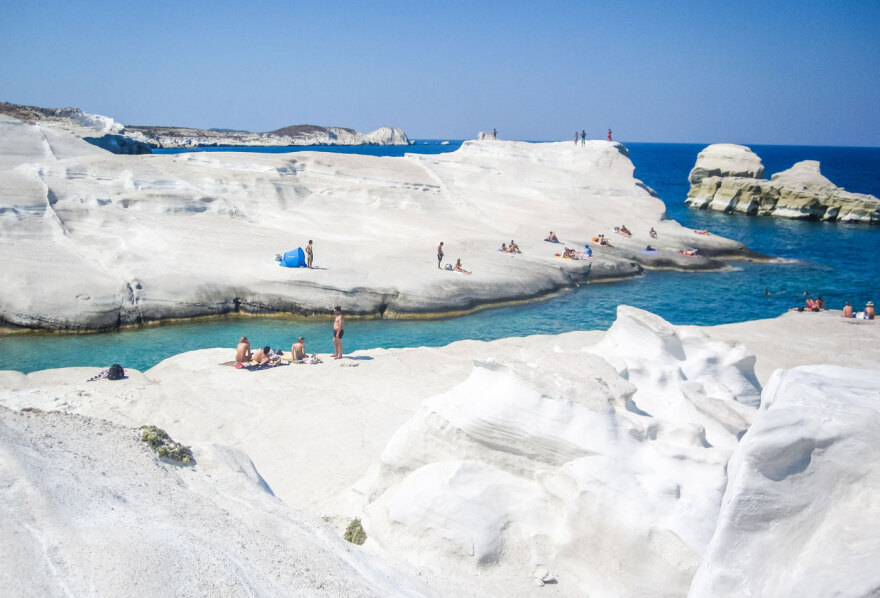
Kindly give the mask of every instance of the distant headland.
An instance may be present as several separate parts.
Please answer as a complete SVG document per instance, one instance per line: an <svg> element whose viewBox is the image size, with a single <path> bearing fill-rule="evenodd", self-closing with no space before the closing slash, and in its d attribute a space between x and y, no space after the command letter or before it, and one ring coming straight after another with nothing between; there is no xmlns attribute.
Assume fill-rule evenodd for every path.
<svg viewBox="0 0 880 598"><path fill-rule="evenodd" d="M77 108L45 108L0 102L0 113L30 124L41 124L65 129L104 149L121 154L139 154L150 153L153 148L183 148L229 146L295 146L318 145L409 145L410 141L404 131L396 127L384 126L370 133L362 133L350 128L309 125L295 125L283 127L269 132L254 132L219 128L203 129L184 127L158 126L133 126L123 125L109 117L87 113Z"/></svg>

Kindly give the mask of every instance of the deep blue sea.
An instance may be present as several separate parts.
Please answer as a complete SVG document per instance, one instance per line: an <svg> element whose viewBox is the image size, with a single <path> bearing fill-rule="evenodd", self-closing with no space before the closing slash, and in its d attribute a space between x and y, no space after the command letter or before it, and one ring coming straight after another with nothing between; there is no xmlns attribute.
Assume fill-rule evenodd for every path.
<svg viewBox="0 0 880 598"><path fill-rule="evenodd" d="M741 241L754 250L783 258L783 263L733 263L733 270L719 273L650 272L635 280L585 286L546 301L484 311L458 318L429 321L374 320L346 322L345 351L379 347L440 346L461 339L493 340L497 338L606 328L613 322L616 306L624 303L649 310L676 324L719 324L777 316L790 307L803 304L803 293L824 297L829 308L841 309L847 299L859 310L870 300L880 300L880 226L806 222L703 212L686 207L687 176L704 144L626 143L636 168L635 176L653 188L666 203L668 216L689 228L702 229ZM255 345L289 348L294 338L303 335L309 352L332 353L329 321L312 322L278 319L247 319L227 318L192 324L175 324L139 330L89 335L27 335L0 337L0 369L15 369L27 372L52 367L81 366L105 367L114 362L143 371L172 355L196 349L233 345L245 333ZM850 191L880 196L880 148L857 148L750 145L762 159L768 177L803 159L820 160L823 175ZM202 148L202 151L326 151L392 156L408 153L438 153L457 150L462 141L423 140L409 146L359 146L276 148Z"/></svg>

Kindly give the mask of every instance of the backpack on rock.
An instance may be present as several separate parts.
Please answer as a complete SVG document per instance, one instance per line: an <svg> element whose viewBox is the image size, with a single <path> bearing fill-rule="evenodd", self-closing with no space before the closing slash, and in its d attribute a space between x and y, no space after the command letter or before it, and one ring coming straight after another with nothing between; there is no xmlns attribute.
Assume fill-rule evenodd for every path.
<svg viewBox="0 0 880 598"><path fill-rule="evenodd" d="M124 370L119 364L115 363L110 366L108 371L107 378L109 380L119 380L124 378Z"/></svg>

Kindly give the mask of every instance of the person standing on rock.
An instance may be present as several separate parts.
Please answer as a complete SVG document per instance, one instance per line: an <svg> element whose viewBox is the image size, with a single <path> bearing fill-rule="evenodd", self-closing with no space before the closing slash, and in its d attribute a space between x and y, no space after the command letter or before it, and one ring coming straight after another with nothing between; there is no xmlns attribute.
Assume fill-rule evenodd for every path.
<svg viewBox="0 0 880 598"><path fill-rule="evenodd" d="M497 130L493 128L493 140L497 140Z"/></svg>
<svg viewBox="0 0 880 598"><path fill-rule="evenodd" d="M444 256L443 247L444 243L441 241L437 249L438 267L438 269L441 269L441 263Z"/></svg>
<svg viewBox="0 0 880 598"><path fill-rule="evenodd" d="M585 146L586 136L586 134L585 130L582 130L581 135L581 145L584 146Z"/></svg>
<svg viewBox="0 0 880 598"><path fill-rule="evenodd" d="M312 263L313 265L313 241L309 239L307 246L305 250L307 263L307 268L312 269L313 268Z"/></svg>
<svg viewBox="0 0 880 598"><path fill-rule="evenodd" d="M335 306L334 309L333 338L334 352L334 359L341 359L343 356L343 347L342 343L343 331L343 318L342 311L340 306Z"/></svg>
<svg viewBox="0 0 880 598"><path fill-rule="evenodd" d="M577 146L579 138L579 135L577 131L575 131L574 136L574 142L576 146Z"/></svg>
<svg viewBox="0 0 880 598"><path fill-rule="evenodd" d="M611 142L612 140L612 131L609 127L608 131L607 136L608 141Z"/></svg>

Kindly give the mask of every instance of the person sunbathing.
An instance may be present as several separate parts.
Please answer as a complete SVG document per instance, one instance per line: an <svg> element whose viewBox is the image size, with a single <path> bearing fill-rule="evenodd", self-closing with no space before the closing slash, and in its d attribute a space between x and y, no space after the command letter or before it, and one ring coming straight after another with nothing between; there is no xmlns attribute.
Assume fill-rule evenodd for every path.
<svg viewBox="0 0 880 598"><path fill-rule="evenodd" d="M621 225L619 233L626 235L631 236L631 232L629 230L625 225Z"/></svg>
<svg viewBox="0 0 880 598"><path fill-rule="evenodd" d="M847 301L843 309L842 317L850 318L854 318L854 311L851 303Z"/></svg>
<svg viewBox="0 0 880 598"><path fill-rule="evenodd" d="M300 361L306 356L306 352L304 342L304 337L299 337L296 343L293 344L291 348L291 356L293 361Z"/></svg>
<svg viewBox="0 0 880 598"><path fill-rule="evenodd" d="M252 355L249 342L246 336L242 336L238 345L237 344L235 360L238 363L246 363L251 361Z"/></svg>
<svg viewBox="0 0 880 598"><path fill-rule="evenodd" d="M545 239L546 242L560 243L559 239L558 238L552 230Z"/></svg>
<svg viewBox="0 0 880 598"><path fill-rule="evenodd" d="M578 259L576 254L576 250L565 247L563 251L562 256L563 258L574 259Z"/></svg>
<svg viewBox="0 0 880 598"><path fill-rule="evenodd" d="M600 234L598 237L598 243L600 246L604 246L611 247L610 243L607 240L604 236L604 234Z"/></svg>
<svg viewBox="0 0 880 598"><path fill-rule="evenodd" d="M696 249L692 249L690 250L679 250L678 252L682 255L689 257L697 256L700 250Z"/></svg>
<svg viewBox="0 0 880 598"><path fill-rule="evenodd" d="M509 253L509 250L506 244L504 243L503 242L500 251L504 252L505 253Z"/></svg>
<svg viewBox="0 0 880 598"><path fill-rule="evenodd" d="M653 227L652 227L649 232L650 237L654 239L656 239L658 235L657 234L657 233Z"/></svg>
<svg viewBox="0 0 880 598"><path fill-rule="evenodd" d="M697 234L705 235L709 235L711 234L708 230L702 229L704 230L694 230L693 232Z"/></svg>
<svg viewBox="0 0 880 598"><path fill-rule="evenodd" d="M514 240L512 239L508 247L508 252L511 253L521 253L521 251L518 246L519 245L515 244Z"/></svg>
<svg viewBox="0 0 880 598"><path fill-rule="evenodd" d="M472 274L472 272L470 271L465 270L462 266L460 258L458 258L454 267L455 272L459 272L467 274Z"/></svg>
<svg viewBox="0 0 880 598"><path fill-rule="evenodd" d="M259 366L266 365L270 363L271 359L269 354L272 349L268 346L257 350L254 354L252 360L254 362Z"/></svg>

